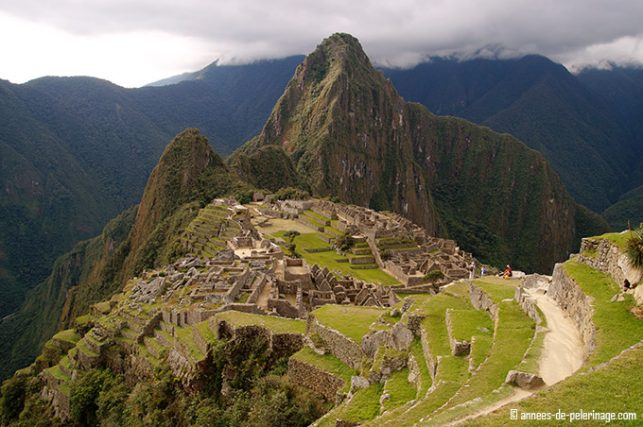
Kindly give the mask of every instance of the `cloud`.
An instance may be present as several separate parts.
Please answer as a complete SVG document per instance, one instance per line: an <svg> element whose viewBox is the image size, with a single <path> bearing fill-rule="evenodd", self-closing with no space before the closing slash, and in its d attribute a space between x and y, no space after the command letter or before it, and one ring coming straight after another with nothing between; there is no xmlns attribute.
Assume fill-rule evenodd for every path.
<svg viewBox="0 0 643 427"><path fill-rule="evenodd" d="M233 1L185 0L178 2L171 0L60 0L49 2L35 0L1 1L0 10L4 15L63 33L74 39L110 41L129 38L153 50L160 50L170 58L179 57L179 50L194 63L204 55L210 55L201 65L220 57L222 63L237 62L309 52L325 37L336 31L348 32L359 38L375 63L397 66L410 66L429 56L456 54L463 56L479 53L512 56L528 53L539 53L564 62L569 68L582 64L597 64L604 60L642 63L641 48L631 48L643 39L643 3L639 0L528 0L401 0L389 1L375 0L355 2L332 0L305 1L299 0L241 0ZM157 41L172 44L168 49L154 48L145 39L160 36ZM109 54L117 54L115 47Z"/></svg>

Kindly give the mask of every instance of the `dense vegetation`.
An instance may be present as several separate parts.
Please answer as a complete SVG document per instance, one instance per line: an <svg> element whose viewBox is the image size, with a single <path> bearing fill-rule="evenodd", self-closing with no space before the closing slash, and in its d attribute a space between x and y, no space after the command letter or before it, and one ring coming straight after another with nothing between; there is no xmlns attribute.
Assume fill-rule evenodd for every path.
<svg viewBox="0 0 643 427"><path fill-rule="evenodd" d="M383 70L405 99L422 103L435 114L459 116L490 127L497 131L511 133L544 155L560 175L567 188L577 201L595 210L601 211L617 201L620 195L643 183L642 163L643 147L641 128L643 73L636 69L586 70L578 76L572 75L562 66L544 57L532 55L521 58L505 60L493 59L475 59L464 61L436 58L407 70L391 69Z"/></svg>
<svg viewBox="0 0 643 427"><path fill-rule="evenodd" d="M4 191L0 208L0 319L17 310L27 291L46 278L56 258L73 247L78 241L96 236L109 219L138 202L147 178L169 139L187 126L198 126L207 134L218 151L226 154L257 133L301 58L292 57L274 61L264 61L242 66L210 66L177 85L130 90L93 78L42 78L18 86L0 80L0 159L0 184Z"/></svg>
<svg viewBox="0 0 643 427"><path fill-rule="evenodd" d="M268 349L265 338L257 336L226 342L219 342L208 361L208 372L202 389L186 390L165 365L159 366L150 380L133 381L108 369L90 369L71 382L70 389L70 424L74 426L209 426L306 426L328 410L329 404L308 390L289 382L285 374L287 358L275 358ZM38 426L58 425L50 410L38 394L41 385L37 377L29 376L25 373L12 378L3 384L0 397L0 419L5 425ZM226 390L222 392L224 372L226 372Z"/></svg>
<svg viewBox="0 0 643 427"><path fill-rule="evenodd" d="M0 377L5 377L34 358L43 343L61 326L69 326L76 317L86 312L91 304L107 298L120 289L128 279L143 269L170 262L182 255L183 248L178 242L180 235L205 202L224 195L239 197L253 190L227 170L221 159L209 146L206 138L195 129L188 129L176 137L168 146L151 176L138 209L130 209L108 224L100 236L80 243L69 253L58 259L50 276L30 292L19 312L2 320L0 324L0 337L11 344L0 348L0 356L5 361L0 368Z"/></svg>

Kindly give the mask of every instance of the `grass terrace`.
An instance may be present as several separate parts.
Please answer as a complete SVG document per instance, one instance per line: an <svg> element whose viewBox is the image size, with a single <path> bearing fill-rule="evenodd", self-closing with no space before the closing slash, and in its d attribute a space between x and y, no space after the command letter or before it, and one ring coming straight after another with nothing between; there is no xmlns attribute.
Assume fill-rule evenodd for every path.
<svg viewBox="0 0 643 427"><path fill-rule="evenodd" d="M634 236L634 231L624 231L622 232L618 232L606 233L602 235L591 237L591 239L599 240L604 239L602 240L607 240L615 244L620 250L625 251L627 246L627 242L630 238Z"/></svg>
<svg viewBox="0 0 643 427"><path fill-rule="evenodd" d="M353 369L346 365L333 355L329 354L322 355L318 354L309 347L305 347L290 357L316 367L321 370L344 380L345 386L341 391L346 392L350 389L351 377L357 374Z"/></svg>
<svg viewBox="0 0 643 427"><path fill-rule="evenodd" d="M277 334L295 333L296 334L305 334L306 328L305 321L264 315L246 313L235 311L227 311L216 315L217 320L224 320L236 326L248 326L252 325L261 326Z"/></svg>
<svg viewBox="0 0 643 427"><path fill-rule="evenodd" d="M468 421L463 425L470 426L489 426L518 425L519 421L511 421L509 415L510 409L517 408L519 416L524 412L555 412L559 410L566 412L592 411L612 413L617 412L633 412L638 414L638 421L631 421L627 422L614 420L608 424L604 421L578 421L578 425L640 425L641 409L643 405L643 381L641 381L641 362L643 358L643 346L639 346L612 360L609 364L591 372L585 372L574 375L555 385L539 392L535 396L504 407L486 416ZM560 421L544 421L525 421L520 425L547 426L562 425Z"/></svg>
<svg viewBox="0 0 643 427"><path fill-rule="evenodd" d="M513 299L516 288L520 285L521 281L518 279L511 279L509 280L496 277L486 277L474 280L474 285L482 289L496 304L506 299Z"/></svg>
<svg viewBox="0 0 643 427"><path fill-rule="evenodd" d="M73 329L68 329L59 332L55 334L52 338L54 340L68 342L74 344L76 344L80 339L81 338L77 332Z"/></svg>
<svg viewBox="0 0 643 427"><path fill-rule="evenodd" d="M575 261L568 261L563 264L565 274L576 282L581 288L585 294L593 298L593 304L594 310L593 321L596 326L596 348L585 366L593 366L605 362L626 348L640 341L643 337L643 323L628 311L635 305L631 295L625 295L625 302L610 302L611 298L620 290L618 286L610 276L586 265Z"/></svg>
<svg viewBox="0 0 643 427"><path fill-rule="evenodd" d="M294 242L296 246L296 250L305 260L309 265L316 264L323 268L325 267L332 271L338 271L343 274L352 276L356 279L371 283L381 284L386 286L399 285L399 282L394 278L386 273L375 265L370 269L353 269L348 261L348 258L337 253L329 247L329 244L321 239L318 233L305 233L295 237ZM287 231L280 231L271 236L287 240L284 235ZM322 252L308 252L307 249L317 250L326 248L330 249ZM288 253L284 246L282 249Z"/></svg>
<svg viewBox="0 0 643 427"><path fill-rule="evenodd" d="M186 347L190 354L194 362L201 360L205 358L205 354L201 350L196 344L193 337L191 327L180 327L176 326L174 329L175 336L178 341L182 343Z"/></svg>
<svg viewBox="0 0 643 427"><path fill-rule="evenodd" d="M424 396L431 386L432 380L428 367L426 359L423 352L422 345L420 339L415 338L412 344L410 349L410 353L414 356L417 362L419 369L419 384L417 396L420 397Z"/></svg>
<svg viewBox="0 0 643 427"><path fill-rule="evenodd" d="M376 417L380 414L380 405L379 400L383 390L384 385L380 383L370 385L368 388L358 390L349 401L344 402L320 421L319 426L336 426L336 418L351 423L359 423L370 420Z"/></svg>
<svg viewBox="0 0 643 427"><path fill-rule="evenodd" d="M512 301L499 303L498 321L491 349L488 357L480 366L478 370L454 398L449 402L449 406L457 405L480 396L486 395L504 384L507 372L520 364L532 341L534 333L535 324L522 310L516 302Z"/></svg>
<svg viewBox="0 0 643 427"><path fill-rule="evenodd" d="M453 309L449 311L449 317L451 321L452 329L451 328L452 335L455 339L470 341L473 336L481 335L492 336L493 324L489 315L485 312L477 310L461 310Z"/></svg>
<svg viewBox="0 0 643 427"><path fill-rule="evenodd" d="M357 343L361 342L363 336L367 334L370 330L370 325L377 320L384 311L383 309L366 307L327 304L311 312L317 320L322 324L339 332Z"/></svg>
<svg viewBox="0 0 643 427"><path fill-rule="evenodd" d="M384 410L390 410L398 407L411 400L415 399L417 391L416 387L408 381L409 370L406 368L402 370L392 373L384 385L384 392L389 394L390 398L383 402L383 406Z"/></svg>

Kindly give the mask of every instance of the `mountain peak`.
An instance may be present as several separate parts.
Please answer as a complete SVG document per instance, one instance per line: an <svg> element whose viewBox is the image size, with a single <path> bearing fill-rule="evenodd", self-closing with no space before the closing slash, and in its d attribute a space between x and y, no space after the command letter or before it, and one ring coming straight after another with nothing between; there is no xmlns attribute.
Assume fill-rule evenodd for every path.
<svg viewBox="0 0 643 427"><path fill-rule="evenodd" d="M328 76L336 76L344 72L350 72L351 69L360 68L365 69L369 71L373 69L369 59L358 40L358 39L349 34L343 33L335 33L322 41L312 53L307 56L302 66L303 78L304 82L322 82Z"/></svg>
<svg viewBox="0 0 643 427"><path fill-rule="evenodd" d="M158 246L155 235L162 227L162 223L167 220L183 205L190 202L206 203L213 199L229 192L247 190L247 185L243 184L232 174L228 170L221 158L211 148L206 137L202 135L198 129L188 128L177 135L168 145L161 156L148 181L139 207L135 223L130 236L130 256L126 262L126 270L128 274L149 267L147 258L141 256L139 249L145 246L151 247ZM161 236L168 233L160 233Z"/></svg>

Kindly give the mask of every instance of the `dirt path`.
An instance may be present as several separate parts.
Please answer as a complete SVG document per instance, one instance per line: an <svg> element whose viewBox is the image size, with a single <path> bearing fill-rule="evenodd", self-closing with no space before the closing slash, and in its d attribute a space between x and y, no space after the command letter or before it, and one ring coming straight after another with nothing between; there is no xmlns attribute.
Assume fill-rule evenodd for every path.
<svg viewBox="0 0 643 427"><path fill-rule="evenodd" d="M541 376L547 385L555 384L571 375L582 366L584 357L584 347L579 332L572 321L563 311L549 296L545 294L542 288L528 291L535 300L540 310L544 313L549 331L545 334L544 344L539 367Z"/></svg>
<svg viewBox="0 0 643 427"><path fill-rule="evenodd" d="M539 366L540 374L547 386L557 383L571 375L582 366L584 359L584 347L579 332L572 321L554 301L540 288L527 290L545 316L548 331L545 336ZM466 417L454 421L447 425L456 425L471 419L486 415L508 404L522 400L530 396L533 392L516 388L513 394Z"/></svg>
<svg viewBox="0 0 643 427"><path fill-rule="evenodd" d="M460 418L445 425L454 426L461 424L466 421L489 414L494 411L510 403L516 402L521 400L533 394L532 391L523 390L515 387L513 394L492 404L488 406L483 408L479 411L462 418Z"/></svg>

